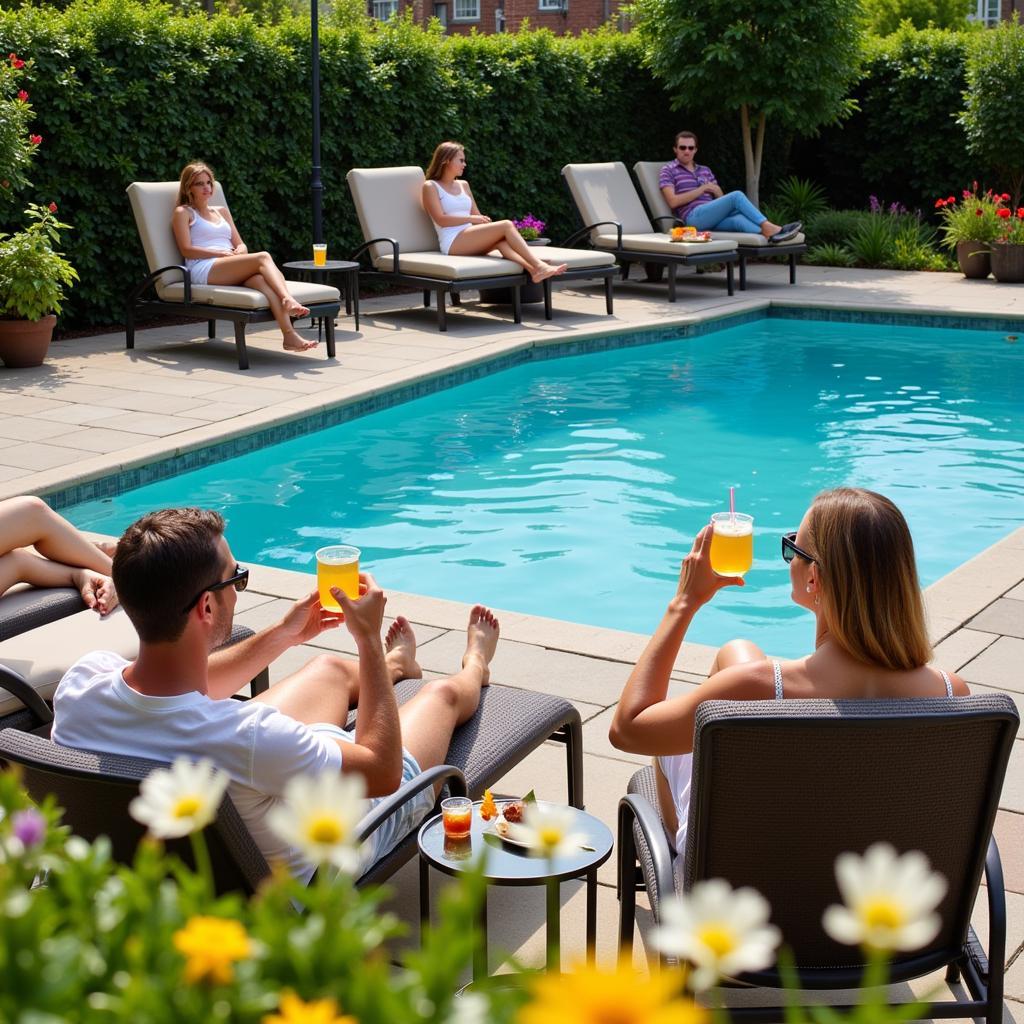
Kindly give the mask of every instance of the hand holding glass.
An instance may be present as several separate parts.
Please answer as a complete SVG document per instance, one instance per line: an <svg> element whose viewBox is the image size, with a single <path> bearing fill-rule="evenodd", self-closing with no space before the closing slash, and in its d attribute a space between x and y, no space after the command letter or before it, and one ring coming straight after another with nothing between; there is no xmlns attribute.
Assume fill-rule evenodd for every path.
<svg viewBox="0 0 1024 1024"><path fill-rule="evenodd" d="M711 544L710 556L712 570L719 576L742 576L752 568L753 554L753 516L740 513L721 512L713 514L711 518L714 531Z"/></svg>
<svg viewBox="0 0 1024 1024"><path fill-rule="evenodd" d="M341 608L331 591L331 587L338 587L352 600L359 599L359 567L360 549L350 546L336 545L319 549L316 553L318 586L321 607L326 610L340 612Z"/></svg>

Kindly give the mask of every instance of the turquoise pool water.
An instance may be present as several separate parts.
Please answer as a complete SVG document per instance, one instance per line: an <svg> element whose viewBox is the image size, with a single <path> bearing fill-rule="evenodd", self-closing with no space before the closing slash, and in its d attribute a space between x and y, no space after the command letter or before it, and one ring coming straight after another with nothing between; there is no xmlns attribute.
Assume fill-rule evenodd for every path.
<svg viewBox="0 0 1024 1024"><path fill-rule="evenodd" d="M905 511L914 533L923 583L931 583L1024 520L1024 346L997 332L766 319L691 339L532 363L306 436L66 512L78 526L116 533L144 511L182 503L219 508L229 520L229 540L238 559L315 572L314 550L329 542L355 543L382 586L631 631L652 631L674 589L679 562L710 513L725 507L729 485L736 485L738 508L755 515L755 564L745 588L725 590L696 619L688 639L714 644L745 634L781 656L805 653L812 643L812 618L789 602L788 572L779 555L779 534L795 528L814 493L835 485L866 486L890 495Z"/></svg>

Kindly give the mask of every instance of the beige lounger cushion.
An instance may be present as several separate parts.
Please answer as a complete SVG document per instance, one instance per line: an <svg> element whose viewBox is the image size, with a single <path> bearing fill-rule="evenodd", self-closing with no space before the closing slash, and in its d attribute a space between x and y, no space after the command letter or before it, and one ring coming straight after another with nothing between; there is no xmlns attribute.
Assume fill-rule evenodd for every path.
<svg viewBox="0 0 1024 1024"><path fill-rule="evenodd" d="M422 189L425 179L423 169L413 166L375 168L352 168L346 176L365 241L375 238L392 238L399 243L401 268L406 270L405 253L416 255L435 254L441 259L447 259L440 254L437 234L432 221L421 205ZM385 244L372 246L371 256L378 270L391 269L380 261L383 256L391 260L392 248ZM418 269L409 273L422 273Z"/></svg>
<svg viewBox="0 0 1024 1024"><path fill-rule="evenodd" d="M138 636L123 610L119 607L102 619L93 610L85 610L21 634L0 643L0 662L23 676L44 699L50 700L65 671L84 655L97 650L113 651L130 660L138 655ZM22 703L5 691L0 689L0 716L21 709Z"/></svg>
<svg viewBox="0 0 1024 1024"><path fill-rule="evenodd" d="M553 264L566 264L569 270L595 269L602 267L614 267L616 263L614 256L609 253L599 252L589 249L579 249L548 246L541 249L542 258L547 262Z"/></svg>
<svg viewBox="0 0 1024 1024"><path fill-rule="evenodd" d="M505 276L515 277L523 274L523 268L517 264L499 257L479 256L446 256L438 252L407 252L400 250L399 269L401 273L426 277L446 281L466 280L475 278ZM392 272L394 260L392 256L375 258L374 263L378 270Z"/></svg>
<svg viewBox="0 0 1024 1024"><path fill-rule="evenodd" d="M667 161L638 161L634 166L634 172L639 182L645 199L653 217L672 216L672 212L666 201L659 185L660 171ZM736 242L738 246L751 247L765 247L769 245L768 240L759 233L725 232L713 231L712 236L714 240L730 240ZM784 244L801 244L806 240L802 232ZM666 226L663 221L660 226Z"/></svg>
<svg viewBox="0 0 1024 1024"><path fill-rule="evenodd" d="M128 186L127 191L150 272L164 267L182 265L184 261L175 241L171 226L172 215L177 204L178 181L166 182L134 182ZM249 309L261 309L269 307L266 298L257 290L240 287L203 286L192 289L193 301ZM183 301L185 296L180 272L169 272L161 276L156 285L157 294L165 301ZM300 285L304 289L315 288L315 294L304 290L301 296L294 290L293 295L302 303L338 301L340 294L337 288L321 285ZM210 205L227 206L221 186L217 181ZM232 298L224 300L213 296L223 291Z"/></svg>
<svg viewBox="0 0 1024 1024"><path fill-rule="evenodd" d="M605 221L620 222L624 234L643 234L651 232L651 224L625 166L620 162L586 164L567 164L562 171L581 216L587 225ZM594 231L590 240L595 244L598 232ZM600 233L608 232L608 227L602 227Z"/></svg>
<svg viewBox="0 0 1024 1024"><path fill-rule="evenodd" d="M640 234L622 234L622 249L630 251L655 253L680 256L687 256L719 252L735 252L737 242L731 241L713 240L705 243L673 242L667 234L661 233L647 232ZM614 248L617 243L617 233L609 233L603 229L597 236L593 244L606 248Z"/></svg>

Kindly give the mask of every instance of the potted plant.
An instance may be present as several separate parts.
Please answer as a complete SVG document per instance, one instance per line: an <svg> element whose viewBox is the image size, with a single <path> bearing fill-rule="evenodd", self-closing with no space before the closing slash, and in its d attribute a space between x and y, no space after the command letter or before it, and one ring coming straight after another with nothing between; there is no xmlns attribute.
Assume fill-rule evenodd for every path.
<svg viewBox="0 0 1024 1024"><path fill-rule="evenodd" d="M79 278L75 269L57 248L60 242L60 231L70 226L56 219L57 206L52 201L47 207L31 203L25 212L29 222L27 227L15 233L0 233L0 358L8 368L37 366L43 363L66 289Z"/></svg>
<svg viewBox="0 0 1024 1024"><path fill-rule="evenodd" d="M532 245L542 246L549 244L549 238L542 237L547 223L535 217L531 213L527 213L522 219L513 219L513 224L519 231L525 241Z"/></svg>
<svg viewBox="0 0 1024 1024"><path fill-rule="evenodd" d="M999 226L997 236L991 245L992 254L991 259L993 276L1000 282L1019 283L1024 281L1024 207L1018 207L1015 211L1005 206L1000 206L996 212Z"/></svg>
<svg viewBox="0 0 1024 1024"><path fill-rule="evenodd" d="M528 212L523 218L513 220L514 225L529 246L547 246L551 240L542 236L547 224ZM481 289L480 295L481 301L498 304L512 304L512 290L508 288ZM522 303L534 303L543 301L543 285L529 282L521 287L520 298Z"/></svg>
<svg viewBox="0 0 1024 1024"><path fill-rule="evenodd" d="M936 200L935 207L940 210L942 242L948 249L955 250L960 268L965 277L975 279L985 279L990 272L990 243L995 239L998 228L996 212L1004 197L988 190L982 195L978 195L978 183L974 181L972 190L963 190L960 202L953 196Z"/></svg>

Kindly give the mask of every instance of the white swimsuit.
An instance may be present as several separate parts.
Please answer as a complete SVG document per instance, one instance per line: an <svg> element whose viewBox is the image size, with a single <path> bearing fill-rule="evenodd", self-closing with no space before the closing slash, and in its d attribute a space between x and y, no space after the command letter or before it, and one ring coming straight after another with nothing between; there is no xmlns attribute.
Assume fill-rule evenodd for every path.
<svg viewBox="0 0 1024 1024"><path fill-rule="evenodd" d="M231 241L231 226L223 216L219 223L215 224L199 216L196 211L192 210L192 219L189 224L191 244L199 248L221 250L229 254L233 248ZM191 271L191 285L207 285L209 272L216 260L212 256L185 260L185 265Z"/></svg>
<svg viewBox="0 0 1024 1024"><path fill-rule="evenodd" d="M677 820L677 829L675 837L676 854L674 865L674 870L677 892L683 892L683 873L691 793L692 753L687 754L658 756L657 762L673 796ZM776 701L784 699L781 664L777 661L772 661ZM939 669L946 688L946 696L953 697L953 692L951 681L947 673Z"/></svg>
<svg viewBox="0 0 1024 1024"><path fill-rule="evenodd" d="M445 215L470 217L472 208L472 199L468 193L460 190L459 195L454 195L445 190L438 181L433 179L432 183L436 188L438 193L442 211ZM450 226L442 226L434 224L438 236L439 248L444 255L448 255L451 246L456 237L469 225L468 219L466 223Z"/></svg>

